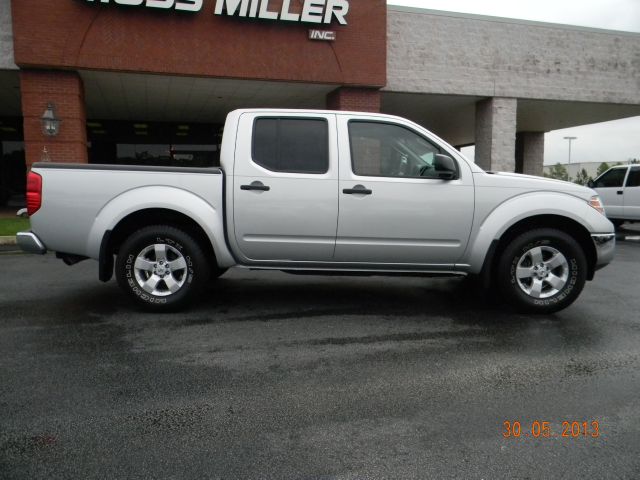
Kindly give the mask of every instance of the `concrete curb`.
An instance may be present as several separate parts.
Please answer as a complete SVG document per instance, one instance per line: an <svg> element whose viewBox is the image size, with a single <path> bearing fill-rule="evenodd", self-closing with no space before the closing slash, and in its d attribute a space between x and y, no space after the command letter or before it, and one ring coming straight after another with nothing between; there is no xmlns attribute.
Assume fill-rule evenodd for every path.
<svg viewBox="0 0 640 480"><path fill-rule="evenodd" d="M12 246L17 245L16 237L14 236L0 236L0 246Z"/></svg>

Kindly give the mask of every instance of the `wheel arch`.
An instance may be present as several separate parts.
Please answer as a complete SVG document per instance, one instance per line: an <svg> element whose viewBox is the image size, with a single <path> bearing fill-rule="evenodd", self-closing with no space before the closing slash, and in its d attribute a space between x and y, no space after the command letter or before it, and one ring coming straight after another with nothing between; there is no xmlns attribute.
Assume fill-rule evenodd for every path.
<svg viewBox="0 0 640 480"><path fill-rule="evenodd" d="M527 231L538 228L553 228L561 231L576 239L584 253L587 261L587 280L593 280L597 258L597 253L589 232L585 226L571 218L554 214L543 214L524 218L513 224L498 238L493 240L485 258L481 273L485 285L490 284L493 280L500 254L509 243L519 235Z"/></svg>
<svg viewBox="0 0 640 480"><path fill-rule="evenodd" d="M117 254L122 243L134 232L148 226L155 225L166 225L178 228L192 236L202 249L208 260L212 270L218 267L214 248L207 234L200 224L186 214L167 208L147 208L130 213L124 217L111 229L105 232L100 246L99 267L99 277L101 281L109 281L113 275L114 264L113 256Z"/></svg>

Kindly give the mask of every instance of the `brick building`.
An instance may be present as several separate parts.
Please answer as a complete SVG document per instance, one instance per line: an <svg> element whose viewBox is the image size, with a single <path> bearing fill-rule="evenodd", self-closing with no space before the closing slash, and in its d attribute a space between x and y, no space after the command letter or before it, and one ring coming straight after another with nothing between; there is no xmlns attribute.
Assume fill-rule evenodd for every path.
<svg viewBox="0 0 640 480"><path fill-rule="evenodd" d="M322 108L387 112L411 118L457 146L476 145L476 161L484 168L542 174L545 131L640 114L640 35L540 23L387 6L384 0L58 0L0 0L0 204L20 196L25 168L41 159L68 162L212 165L218 161L218 144L225 115L235 107ZM42 117L48 107L61 122L55 137L44 133Z"/></svg>

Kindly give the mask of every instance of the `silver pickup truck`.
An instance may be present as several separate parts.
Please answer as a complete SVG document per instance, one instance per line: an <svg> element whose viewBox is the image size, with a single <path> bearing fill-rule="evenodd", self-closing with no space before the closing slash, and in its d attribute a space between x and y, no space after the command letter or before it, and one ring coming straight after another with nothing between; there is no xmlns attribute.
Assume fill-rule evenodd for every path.
<svg viewBox="0 0 640 480"><path fill-rule="evenodd" d="M383 274L478 275L487 286L518 308L546 314L571 305L595 271L611 261L615 247L614 229L594 191L574 184L515 174L485 172L432 133L405 119L386 115L350 112L246 109L233 111L227 116L221 148L221 169L37 163L28 175L27 199L32 231L18 233L18 242L25 251L40 253L52 250L69 265L88 257L99 261L99 279L107 282L115 274L120 286L140 303L154 310L178 309L194 298L208 280L233 267L280 270L298 273L334 272Z"/></svg>

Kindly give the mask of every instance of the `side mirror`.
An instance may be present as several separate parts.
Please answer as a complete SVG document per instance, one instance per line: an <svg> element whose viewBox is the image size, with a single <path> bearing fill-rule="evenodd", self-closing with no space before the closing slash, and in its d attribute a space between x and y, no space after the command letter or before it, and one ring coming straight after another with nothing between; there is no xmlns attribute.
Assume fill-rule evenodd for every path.
<svg viewBox="0 0 640 480"><path fill-rule="evenodd" d="M595 182L592 180L588 180L587 185L588 187L593 189L594 187L595 189Z"/></svg>
<svg viewBox="0 0 640 480"><path fill-rule="evenodd" d="M440 154L436 154L434 158L433 166L437 176L439 179L448 180L452 180L457 178L457 167L455 161L449 156Z"/></svg>

